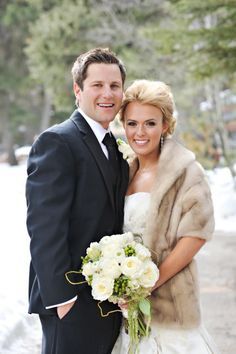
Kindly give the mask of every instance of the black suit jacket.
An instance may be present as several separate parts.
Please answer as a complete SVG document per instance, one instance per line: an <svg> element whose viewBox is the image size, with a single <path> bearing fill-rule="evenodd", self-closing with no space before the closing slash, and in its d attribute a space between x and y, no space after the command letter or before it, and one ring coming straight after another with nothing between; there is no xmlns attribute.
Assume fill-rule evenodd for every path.
<svg viewBox="0 0 236 354"><path fill-rule="evenodd" d="M70 285L65 278L65 273L70 270L80 269L81 259L90 243L94 241L98 241L105 235L122 233L124 196L127 188L128 180L128 166L118 151L120 171L118 178L115 194L112 184L109 164L92 130L80 113L76 110L68 120L50 128L40 135L32 147L28 161L28 176L26 188L26 194L28 207L27 222L28 231L31 238L30 248L32 260L30 268L29 295L29 312L44 314L56 313L54 309L46 310L46 306L62 303L84 292L86 287ZM86 289L89 297L92 290Z"/></svg>

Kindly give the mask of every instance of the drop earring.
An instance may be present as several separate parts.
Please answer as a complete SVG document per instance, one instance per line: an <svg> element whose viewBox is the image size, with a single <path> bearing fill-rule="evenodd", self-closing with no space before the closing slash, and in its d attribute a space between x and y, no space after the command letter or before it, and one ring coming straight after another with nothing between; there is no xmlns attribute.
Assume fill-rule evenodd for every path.
<svg viewBox="0 0 236 354"><path fill-rule="evenodd" d="M164 143L164 137L165 136L161 135L160 142L160 154L163 149Z"/></svg>

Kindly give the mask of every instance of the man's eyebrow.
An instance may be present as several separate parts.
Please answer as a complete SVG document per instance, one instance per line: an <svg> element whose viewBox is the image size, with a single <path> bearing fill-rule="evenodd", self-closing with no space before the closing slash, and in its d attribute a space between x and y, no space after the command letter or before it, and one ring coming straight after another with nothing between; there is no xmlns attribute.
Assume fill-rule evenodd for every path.
<svg viewBox="0 0 236 354"><path fill-rule="evenodd" d="M102 80L93 80L95 81L91 81L91 83L104 83L104 81ZM122 82L120 81L115 80L110 83L112 84L117 83L118 84L122 84Z"/></svg>
<svg viewBox="0 0 236 354"><path fill-rule="evenodd" d="M91 83L102 83L104 81L100 80L93 80L95 81L91 81Z"/></svg>

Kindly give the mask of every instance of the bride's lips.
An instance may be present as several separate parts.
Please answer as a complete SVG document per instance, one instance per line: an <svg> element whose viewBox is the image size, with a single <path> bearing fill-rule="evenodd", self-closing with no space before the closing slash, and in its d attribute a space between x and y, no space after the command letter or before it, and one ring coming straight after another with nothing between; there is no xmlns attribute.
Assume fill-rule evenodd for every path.
<svg viewBox="0 0 236 354"><path fill-rule="evenodd" d="M142 146L146 144L146 142L147 144L149 140L148 139L144 139L140 140L142 139L139 140L135 139L134 141L137 145Z"/></svg>

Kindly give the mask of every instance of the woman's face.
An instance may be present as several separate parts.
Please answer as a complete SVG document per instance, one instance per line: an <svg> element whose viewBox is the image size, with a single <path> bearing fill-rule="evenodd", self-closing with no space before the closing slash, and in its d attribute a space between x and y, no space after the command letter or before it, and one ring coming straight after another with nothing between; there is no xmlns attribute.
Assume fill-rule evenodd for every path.
<svg viewBox="0 0 236 354"><path fill-rule="evenodd" d="M128 104L125 110L124 117L124 125L126 136L131 147L138 156L152 156L154 157L159 155L159 148L161 135L167 130L167 125L163 123L163 115L160 109L152 105L148 104L143 104L135 101Z"/></svg>

